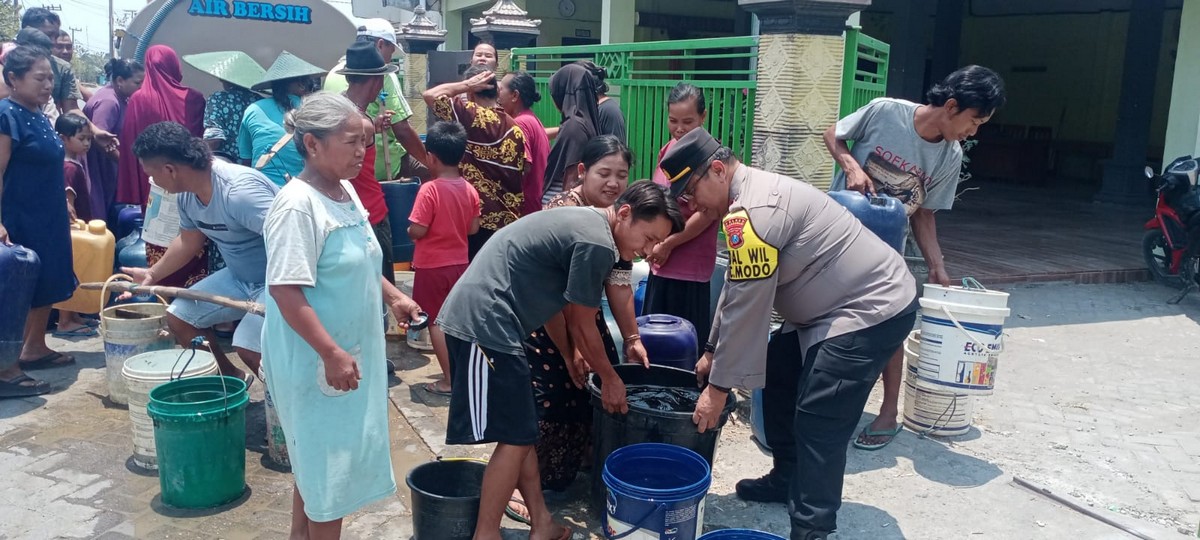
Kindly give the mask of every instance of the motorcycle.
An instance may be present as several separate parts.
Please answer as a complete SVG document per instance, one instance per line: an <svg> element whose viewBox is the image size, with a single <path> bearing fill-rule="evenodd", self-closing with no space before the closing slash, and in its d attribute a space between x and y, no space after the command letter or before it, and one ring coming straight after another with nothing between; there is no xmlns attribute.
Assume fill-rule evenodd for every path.
<svg viewBox="0 0 1200 540"><path fill-rule="evenodd" d="M1179 294L1167 302L1177 304L1191 292L1200 288L1200 202L1200 192L1196 186L1200 164L1190 156L1183 156L1171 162L1162 175L1156 177L1150 167L1145 168L1146 177L1155 182L1157 197L1154 217L1146 222L1142 245L1144 258L1153 278L1164 285L1181 288Z"/></svg>

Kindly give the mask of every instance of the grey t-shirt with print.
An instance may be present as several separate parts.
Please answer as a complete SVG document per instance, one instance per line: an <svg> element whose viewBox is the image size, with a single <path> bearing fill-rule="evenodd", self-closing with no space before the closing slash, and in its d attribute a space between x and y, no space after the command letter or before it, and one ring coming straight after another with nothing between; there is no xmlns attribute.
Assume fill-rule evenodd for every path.
<svg viewBox="0 0 1200 540"><path fill-rule="evenodd" d="M214 242L220 251L227 266L237 279L246 284L264 284L267 262L266 248L263 237L264 221L280 188L260 172L252 168L213 159L211 176L213 188L211 200L205 206L193 193L180 193L178 199L181 229L198 230Z"/></svg>
<svg viewBox="0 0 1200 540"><path fill-rule="evenodd" d="M873 180L878 193L895 197L905 204L907 214L911 216L919 208L931 210L947 210L952 207L962 163L963 152L959 141L930 142L920 137L914 126L914 114L919 105L906 100L887 98L878 98L836 123L835 131L837 140L854 141L851 153L869 177ZM845 190L846 182L845 173L839 171L830 190Z"/></svg>
<svg viewBox="0 0 1200 540"><path fill-rule="evenodd" d="M483 247L447 297L437 322L445 333L501 353L521 355L523 339L570 303L599 308L605 280L619 257L607 218L600 210L588 207L565 207L541 211L524 217L500 229Z"/></svg>

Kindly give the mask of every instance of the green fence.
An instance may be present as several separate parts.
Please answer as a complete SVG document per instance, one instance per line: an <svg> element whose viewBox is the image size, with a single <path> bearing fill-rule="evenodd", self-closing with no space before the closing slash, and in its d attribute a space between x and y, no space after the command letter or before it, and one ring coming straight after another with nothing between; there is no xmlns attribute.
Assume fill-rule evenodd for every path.
<svg viewBox="0 0 1200 540"><path fill-rule="evenodd" d="M636 158L630 177L634 179L648 179L656 165L657 151L669 140L666 103L669 92L677 83L685 81L698 87L704 92L708 106L706 128L740 157L749 159L752 149L755 73L752 67L757 54L757 37L725 38L557 47L519 48L512 51L510 69L528 71L537 81L543 100L534 106L534 112L547 127L558 126L561 117L548 94L548 78L562 65L586 58L607 69L611 97L618 99L626 122L628 143Z"/></svg>
<svg viewBox="0 0 1200 540"><path fill-rule="evenodd" d="M534 112L547 127L557 126L561 118L549 95L548 80L555 70L568 63L586 59L606 68L609 74L610 96L618 100L626 122L628 143L637 158L630 175L632 179L650 179L660 147L668 141L666 100L670 91L678 82L689 82L704 91L708 107L705 128L734 151L739 158L749 162L752 152L754 106L756 87L757 36L741 37L575 46L523 48L512 49L509 69L527 71L536 79L543 100L534 106ZM846 37L845 62L839 118L885 93L889 45L861 33L857 28L849 28Z"/></svg>
<svg viewBox="0 0 1200 540"><path fill-rule="evenodd" d="M888 44L866 35L856 28L847 28L846 36L844 63L839 115L839 119L844 117L876 98L884 96L886 91L888 64L890 49Z"/></svg>

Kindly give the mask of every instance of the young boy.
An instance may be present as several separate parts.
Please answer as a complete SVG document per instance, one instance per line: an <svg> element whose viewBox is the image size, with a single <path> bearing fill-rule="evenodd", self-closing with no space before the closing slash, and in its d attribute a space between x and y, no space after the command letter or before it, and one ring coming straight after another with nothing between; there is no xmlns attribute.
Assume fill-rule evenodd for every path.
<svg viewBox="0 0 1200 540"><path fill-rule="evenodd" d="M456 122L439 121L428 130L425 144L428 154L428 164L437 178L420 186L409 221L408 233L415 243L413 262L414 271L413 298L428 314L430 338L443 375L443 379L424 385L425 390L436 395L449 396L451 391L449 361L445 335L435 321L451 289L468 267L468 236L479 231L481 210L480 199L476 189L461 176L458 167L466 150L467 136L464 128Z"/></svg>
<svg viewBox="0 0 1200 540"><path fill-rule="evenodd" d="M89 122L85 117L75 113L68 113L58 117L55 123L55 128L63 142L65 150L64 172L67 206L72 224L78 219L86 222L93 219L90 198L90 182L86 168L82 163L83 156L87 154L91 146L93 135ZM96 335L96 330L76 313L60 310L57 328L52 334L57 337L87 337Z"/></svg>

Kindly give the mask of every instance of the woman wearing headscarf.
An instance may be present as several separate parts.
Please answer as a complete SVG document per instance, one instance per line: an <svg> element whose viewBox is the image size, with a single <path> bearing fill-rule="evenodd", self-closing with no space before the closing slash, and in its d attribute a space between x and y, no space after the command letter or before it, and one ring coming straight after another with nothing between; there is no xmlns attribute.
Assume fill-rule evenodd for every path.
<svg viewBox="0 0 1200 540"><path fill-rule="evenodd" d="M554 145L549 156L544 181L543 206L560 193L574 188L580 182L577 166L582 160L582 151L587 142L598 135L599 116L596 91L597 81L591 70L580 64L575 63L564 66L553 74L549 82L551 96L563 119Z"/></svg>
<svg viewBox="0 0 1200 540"><path fill-rule="evenodd" d="M131 95L126 105L125 115L119 140L134 141L140 133L151 125L165 121L171 121L184 125L193 136L202 136L205 101L203 93L182 84L181 61L174 50L164 45L153 45L146 51L144 66L145 75L142 86ZM120 152L118 163L118 178L116 202L146 206L150 195L149 178L133 152ZM189 287L207 276L208 263L206 255L200 255L190 261L172 275L155 281L164 286ZM147 262L151 266L163 256L167 247L146 242Z"/></svg>
<svg viewBox="0 0 1200 540"><path fill-rule="evenodd" d="M128 100L120 140L133 142L144 129L156 123L170 121L182 124L195 136L200 137L203 132L203 119L205 100L202 93L183 84L180 59L174 50L165 45L154 45L147 50L144 63L145 73L143 84ZM119 162L119 175L117 197L118 203L145 205L149 194L149 179L132 152L122 152Z"/></svg>
<svg viewBox="0 0 1200 540"><path fill-rule="evenodd" d="M94 125L111 133L120 133L123 123L128 100L142 85L145 74L143 66L136 61L114 57L105 65L105 73L110 83L97 90L83 108L84 113ZM114 152L102 145L95 144L89 150L87 164L91 185L92 215L101 217L108 216L109 209L115 201L117 187L119 150Z"/></svg>

